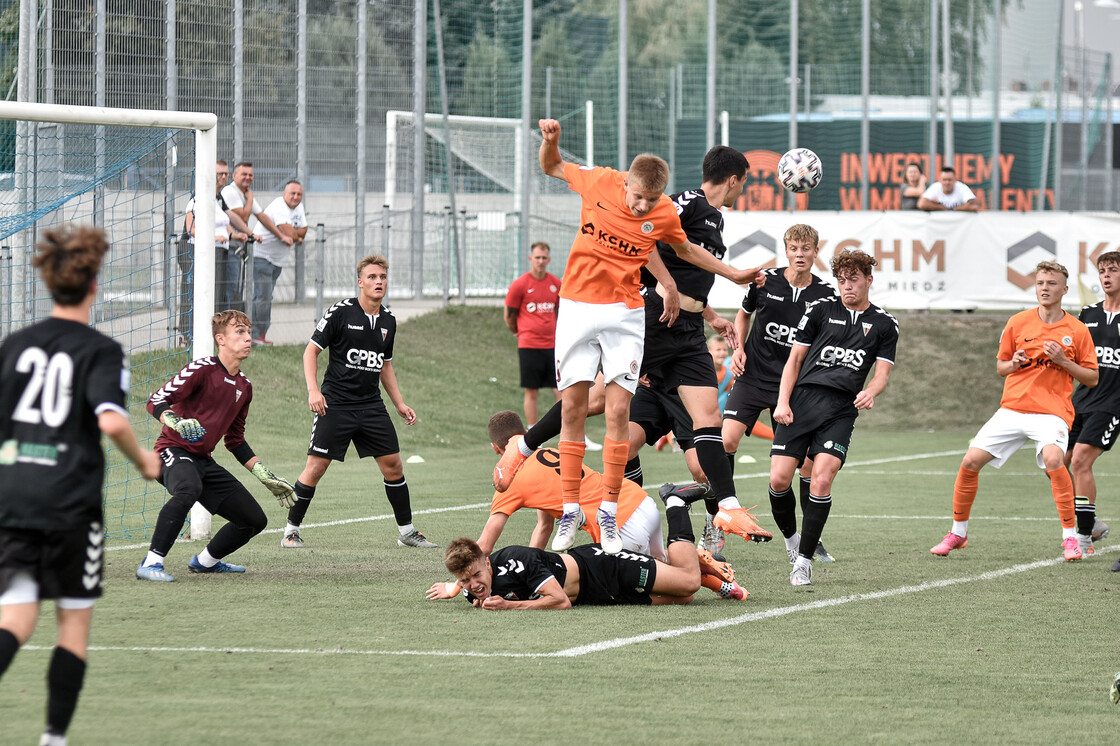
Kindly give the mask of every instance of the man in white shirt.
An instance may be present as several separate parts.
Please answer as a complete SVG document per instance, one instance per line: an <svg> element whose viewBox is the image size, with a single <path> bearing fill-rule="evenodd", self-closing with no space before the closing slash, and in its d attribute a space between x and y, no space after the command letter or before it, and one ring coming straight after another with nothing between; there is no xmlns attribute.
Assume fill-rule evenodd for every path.
<svg viewBox="0 0 1120 746"><path fill-rule="evenodd" d="M280 274L290 257L290 246L295 242L303 242L307 231L307 221L302 203L303 195L302 185L297 181L291 180L284 185L282 196L272 201L264 211L257 216L259 221L253 232L258 243L253 258L253 278L254 286L252 316L254 330L253 345L273 345L266 336L271 320L271 309L274 287ZM271 233L267 230L269 222L277 229Z"/></svg>
<svg viewBox="0 0 1120 746"><path fill-rule="evenodd" d="M929 211L951 210L976 212L980 209L976 203L973 191L965 184L957 180L954 168L945 165L941 170L938 182L929 186L919 199L918 204L918 209Z"/></svg>
<svg viewBox="0 0 1120 746"><path fill-rule="evenodd" d="M247 225L251 217L256 216L270 234L291 246L292 241L280 232L273 221L264 212L253 191L254 171L251 163L242 161L233 168L233 182L221 189L220 194L232 219L237 218ZM243 310L240 297L234 297L241 284L241 258L245 255L244 244L235 244L230 247L225 275L226 285L229 289L229 295L225 300L225 307ZM217 298L217 302L221 305L223 298ZM248 232L248 227L243 229Z"/></svg>

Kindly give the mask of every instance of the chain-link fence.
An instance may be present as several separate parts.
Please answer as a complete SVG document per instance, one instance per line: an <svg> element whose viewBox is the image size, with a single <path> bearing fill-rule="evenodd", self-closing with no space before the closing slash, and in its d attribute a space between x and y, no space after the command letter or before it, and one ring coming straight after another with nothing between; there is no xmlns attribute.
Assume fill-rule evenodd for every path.
<svg viewBox="0 0 1120 746"><path fill-rule="evenodd" d="M637 152L655 152L671 161L674 190L698 185L700 160L714 138L755 155L758 164L796 144L816 149L825 164L825 179L803 206L813 209L893 209L906 161L919 160L928 176L949 161L990 210L1115 208L1111 59L1100 52L1063 46L1057 8L1048 0L873 0L762 0L718 4L701 0L627 4L624 26L619 3L534 2L529 86L523 93L523 1L379 0L25 0L34 14L29 98L52 103L216 112L219 118L219 154L227 160L253 162L260 201L270 200L290 177L304 181L309 221L323 226L326 290L350 293L355 256L382 250L394 261L394 295L498 294L525 266L526 236L552 242L555 270L562 267L579 214L570 196L536 169L536 118L560 119L567 158L621 167ZM21 2L1 1L0 52L7 70L15 69ZM741 207L780 209L786 197L760 165ZM282 276L278 299L297 301L295 276ZM11 72L0 74L0 84L15 97ZM426 17L425 39L418 50L416 30ZM416 115L429 114L419 135ZM520 124L526 109L533 127Z"/></svg>

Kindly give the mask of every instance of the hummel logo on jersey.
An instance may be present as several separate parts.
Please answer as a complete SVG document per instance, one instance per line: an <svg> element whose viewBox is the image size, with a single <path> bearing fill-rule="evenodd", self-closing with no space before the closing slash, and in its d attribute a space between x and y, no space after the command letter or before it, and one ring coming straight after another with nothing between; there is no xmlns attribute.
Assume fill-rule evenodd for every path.
<svg viewBox="0 0 1120 746"><path fill-rule="evenodd" d="M225 382L232 385L236 385L237 382L226 377L223 377L224 382Z"/></svg>
<svg viewBox="0 0 1120 746"><path fill-rule="evenodd" d="M705 225L709 226L709 227L718 229L718 225L712 221L705 219L704 221Z"/></svg>
<svg viewBox="0 0 1120 746"><path fill-rule="evenodd" d="M828 320L830 324L845 325L846 327L846 321L839 319L829 318Z"/></svg>
<svg viewBox="0 0 1120 746"><path fill-rule="evenodd" d="M347 329L352 330L362 331L366 328L365 327L361 325L357 325L347 324Z"/></svg>
<svg viewBox="0 0 1120 746"><path fill-rule="evenodd" d="M775 295L771 293L767 292L766 295L767 298L777 301L782 301L785 299L779 295Z"/></svg>
<svg viewBox="0 0 1120 746"><path fill-rule="evenodd" d="M524 571L525 568L523 563L516 559L512 559L507 563L501 565L498 570L498 575L502 576L510 572L520 573Z"/></svg>

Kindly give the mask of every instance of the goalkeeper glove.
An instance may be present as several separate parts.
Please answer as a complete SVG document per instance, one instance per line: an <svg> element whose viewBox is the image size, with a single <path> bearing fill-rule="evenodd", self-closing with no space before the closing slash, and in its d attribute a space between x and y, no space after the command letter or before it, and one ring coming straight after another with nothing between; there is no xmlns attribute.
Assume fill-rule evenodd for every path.
<svg viewBox="0 0 1120 746"><path fill-rule="evenodd" d="M271 470L258 461L251 470L252 474L273 493L282 507L289 508L295 506L296 500L293 486L285 480L276 476Z"/></svg>
<svg viewBox="0 0 1120 746"><path fill-rule="evenodd" d="M166 425L179 433L183 439L188 442L195 443L201 441L204 437L206 433L205 429L197 419L193 418L184 419L172 411L168 410L164 415L163 420Z"/></svg>

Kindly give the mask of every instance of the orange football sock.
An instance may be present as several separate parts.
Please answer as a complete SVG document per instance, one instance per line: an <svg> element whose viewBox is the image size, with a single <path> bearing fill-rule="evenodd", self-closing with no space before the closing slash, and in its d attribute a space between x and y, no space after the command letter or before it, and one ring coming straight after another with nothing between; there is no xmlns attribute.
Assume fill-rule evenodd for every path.
<svg viewBox="0 0 1120 746"><path fill-rule="evenodd" d="M710 590L717 593L722 589L723 581L718 576L709 574L701 574L701 585Z"/></svg>
<svg viewBox="0 0 1120 746"><path fill-rule="evenodd" d="M617 502L623 481L626 463L629 451L629 442L604 438L602 454L603 466L603 481L605 492L604 500L610 502Z"/></svg>
<svg viewBox="0 0 1120 746"><path fill-rule="evenodd" d="M562 491L562 497L566 512L570 505L578 505L580 501L580 487L583 463L586 447L584 442L568 441L559 441L558 448L560 459L560 475Z"/></svg>
<svg viewBox="0 0 1120 746"><path fill-rule="evenodd" d="M1073 482L1068 471L1064 466L1052 471L1048 471L1046 475L1050 478L1053 496L1058 512L1062 527L1066 529L1074 528L1076 524Z"/></svg>
<svg viewBox="0 0 1120 746"><path fill-rule="evenodd" d="M954 486L953 503L953 521L966 522L969 518L970 512L976 496L978 487L978 471L967 469L962 466L959 470Z"/></svg>

